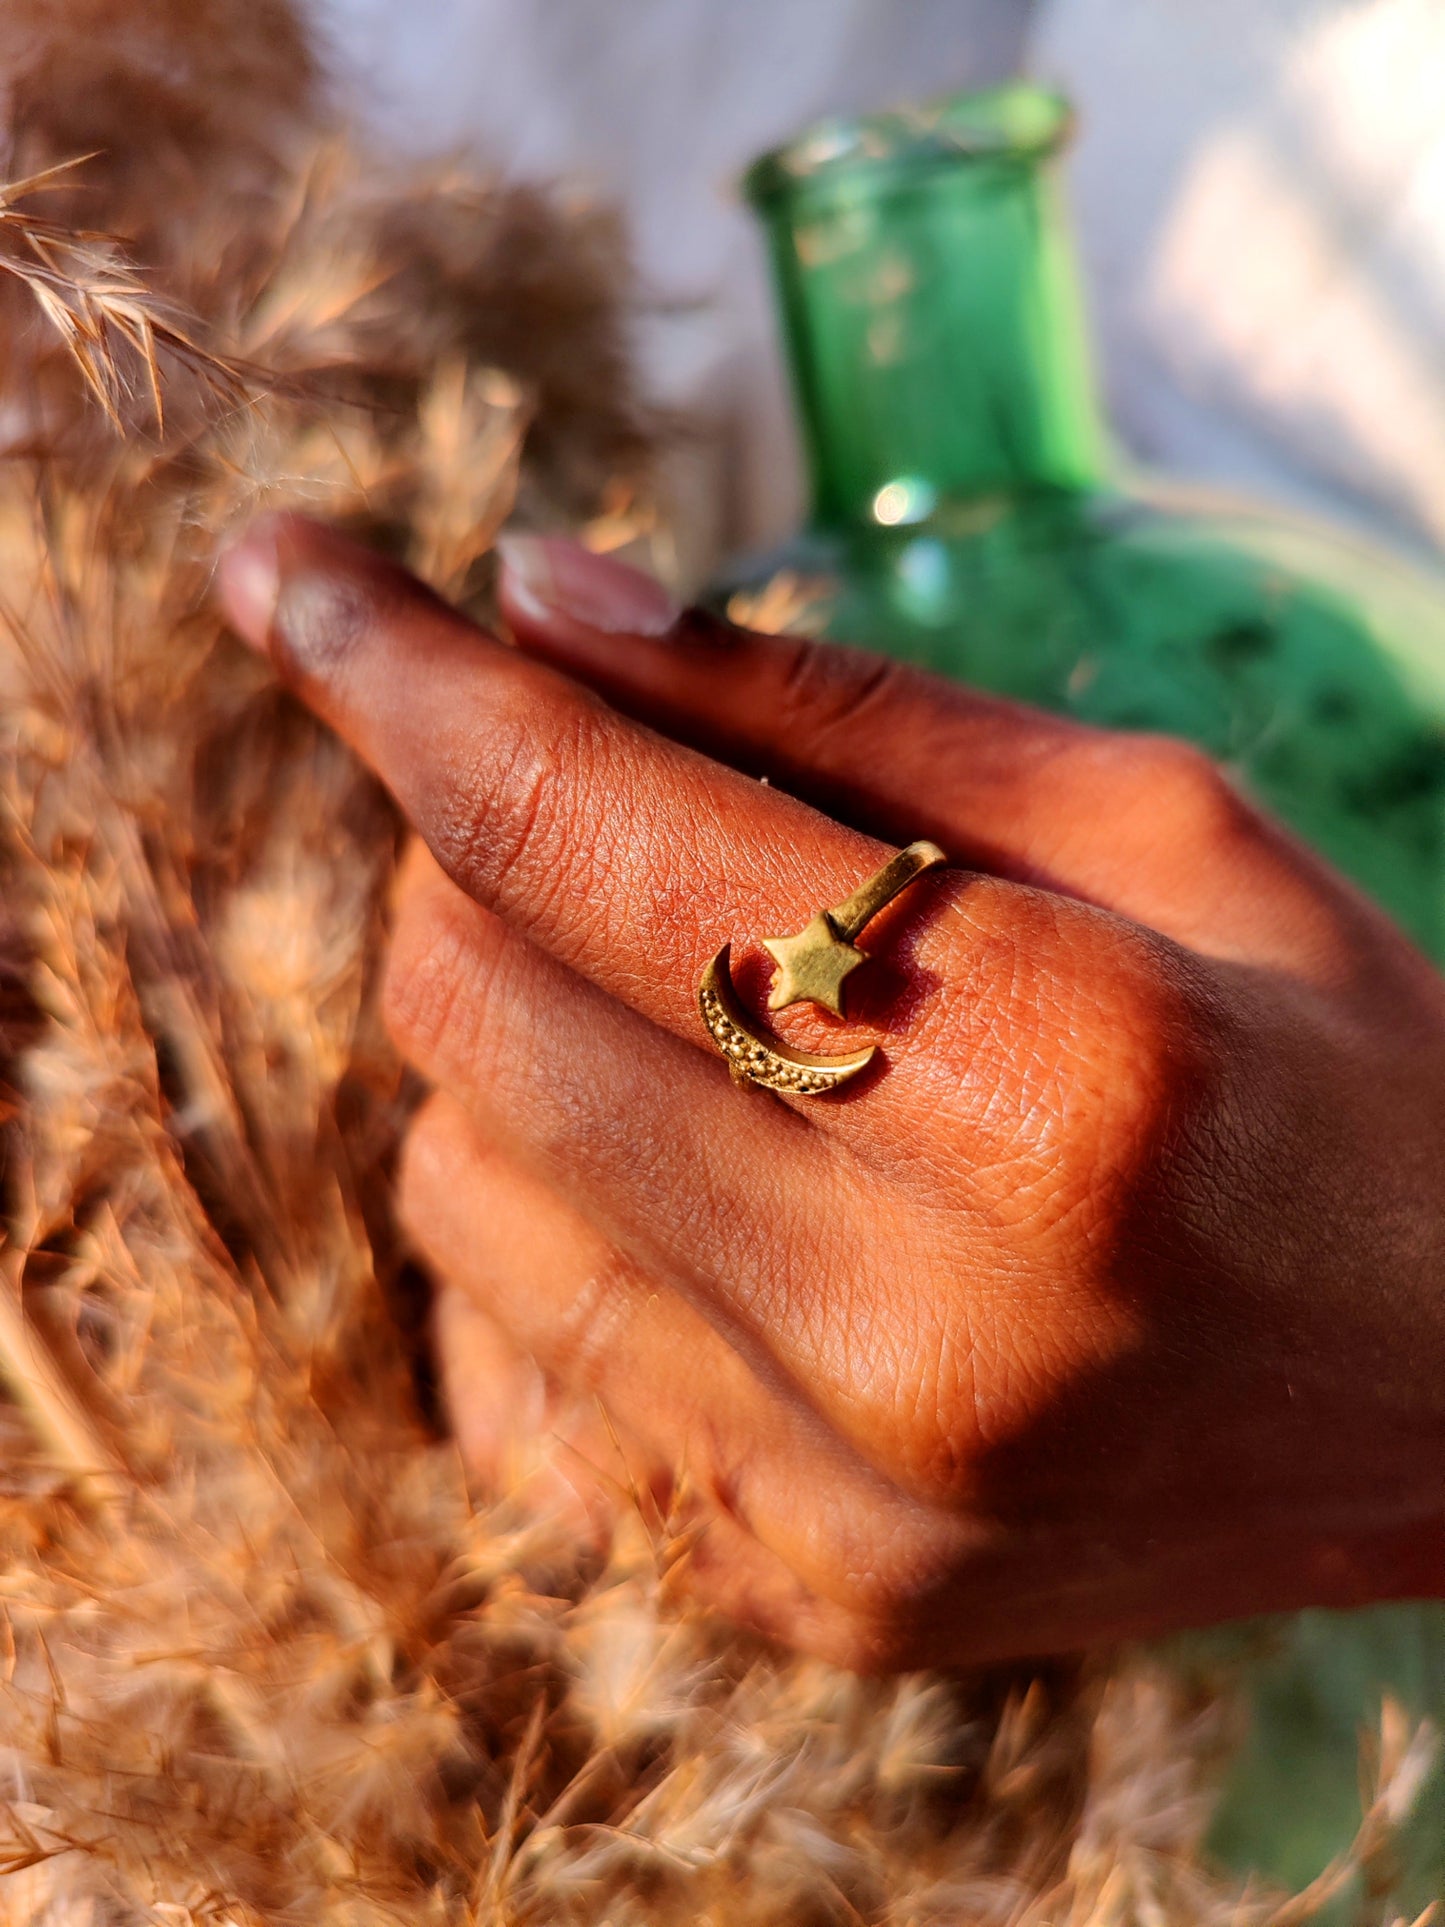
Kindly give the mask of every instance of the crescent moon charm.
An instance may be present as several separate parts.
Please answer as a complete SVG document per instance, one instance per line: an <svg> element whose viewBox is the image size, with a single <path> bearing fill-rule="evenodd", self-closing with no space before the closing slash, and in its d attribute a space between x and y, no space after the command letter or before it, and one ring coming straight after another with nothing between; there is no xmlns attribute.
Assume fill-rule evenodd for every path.
<svg viewBox="0 0 1445 1927"><path fill-rule="evenodd" d="M705 968L699 984L698 1003L703 1020L717 1048L727 1060L736 1082L749 1081L771 1089L798 1095L817 1095L839 1086L866 1068L878 1053L874 1045L852 1055L828 1057L806 1053L762 1038L752 1029L732 986L729 964L731 943L725 943Z"/></svg>
<svg viewBox="0 0 1445 1927"><path fill-rule="evenodd" d="M889 861L836 908L818 912L797 936L761 940L778 968L768 1007L779 1010L795 1002L811 1001L842 1017L844 981L867 957L854 943L866 924L916 877L947 862L944 851L927 841L912 844ZM714 1045L728 1062L735 1082L751 1082L786 1094L814 1096L836 1088L866 1069L878 1054L875 1046L847 1055L823 1056L800 1051L758 1035L737 996L730 975L730 943L725 943L704 969L698 988L698 1008Z"/></svg>

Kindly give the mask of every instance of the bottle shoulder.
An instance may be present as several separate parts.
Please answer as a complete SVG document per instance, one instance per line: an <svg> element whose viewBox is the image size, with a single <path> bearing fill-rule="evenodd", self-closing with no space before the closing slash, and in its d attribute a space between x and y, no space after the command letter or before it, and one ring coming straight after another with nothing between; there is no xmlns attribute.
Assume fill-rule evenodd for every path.
<svg viewBox="0 0 1445 1927"><path fill-rule="evenodd" d="M1418 708L1445 716L1445 576L1341 530L1202 491L1149 481L1128 489L969 503L906 528L813 529L721 570L707 593L711 605L750 626L807 631L871 646L1047 704L1073 706L1109 664L1165 663L1197 687L1212 671L1228 681L1272 663L1279 676L1365 675L1372 664Z"/></svg>

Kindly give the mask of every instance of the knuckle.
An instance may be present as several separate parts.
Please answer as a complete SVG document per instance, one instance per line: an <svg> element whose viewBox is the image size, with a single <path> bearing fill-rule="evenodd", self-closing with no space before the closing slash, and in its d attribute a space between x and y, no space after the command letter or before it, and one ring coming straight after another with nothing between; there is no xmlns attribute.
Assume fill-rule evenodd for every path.
<svg viewBox="0 0 1445 1927"><path fill-rule="evenodd" d="M826 1578L826 1592L854 1613L880 1628L916 1619L920 1606L946 1583L955 1563L957 1526L949 1512L936 1509L932 1497L917 1497L896 1481L897 1463L890 1472L862 1487L847 1477L830 1492L821 1492L798 1547L810 1575ZM768 1510L764 1494L759 1494L759 1514Z"/></svg>
<svg viewBox="0 0 1445 1927"><path fill-rule="evenodd" d="M469 917L433 902L404 916L394 933L385 966L381 992L382 1018L390 1037L404 1056L419 1060L423 1067L464 1054L486 1023L487 1006L496 1003L498 978L507 947L503 933L473 912Z"/></svg>
<svg viewBox="0 0 1445 1927"><path fill-rule="evenodd" d="M818 1631L810 1643L833 1667L864 1678L906 1670L917 1661L907 1630L893 1621L876 1619L835 1607L820 1616Z"/></svg>
<svg viewBox="0 0 1445 1927"><path fill-rule="evenodd" d="M431 1235L434 1221L430 1202L436 1190L435 1175L425 1155L414 1154L409 1138L403 1145L396 1191L396 1221L409 1246L427 1256L431 1256Z"/></svg>
<svg viewBox="0 0 1445 1927"><path fill-rule="evenodd" d="M685 1584L694 1596L773 1639L850 1673L871 1675L903 1670L919 1660L906 1625L888 1616L876 1617L814 1590L783 1560L783 1571L739 1572L719 1549L710 1551L706 1530L697 1539L685 1572Z"/></svg>
<svg viewBox="0 0 1445 1927"><path fill-rule="evenodd" d="M439 1093L432 1093L412 1116L402 1141L398 1182L401 1190L414 1196L431 1194L448 1183L452 1164L451 1154L456 1138L455 1116L451 1103Z"/></svg>
<svg viewBox="0 0 1445 1927"><path fill-rule="evenodd" d="M1069 1029L1056 1083L1057 1105L1074 1181L1071 1194L1076 1205L1101 1213L1122 1185L1132 1181L1164 1129L1193 1059L1196 1022L1187 966L1165 941L1143 931L1117 932L1109 954L1070 1000Z"/></svg>
<svg viewBox="0 0 1445 1927"><path fill-rule="evenodd" d="M1256 815L1217 761L1194 744L1162 735L1110 738L1131 805L1163 821L1172 830L1195 841L1214 843L1231 841L1255 828Z"/></svg>
<svg viewBox="0 0 1445 1927"><path fill-rule="evenodd" d="M814 740L851 729L874 707L886 705L906 671L898 661L847 647L823 646L805 639L786 643L787 653L777 691L785 731L790 726Z"/></svg>
<svg viewBox="0 0 1445 1927"><path fill-rule="evenodd" d="M564 1307L558 1310L547 1334L533 1334L533 1348L544 1355L548 1371L575 1392L600 1393L615 1374L615 1360L624 1354L623 1340L634 1314L633 1277L621 1254L610 1254L587 1273Z"/></svg>
<svg viewBox="0 0 1445 1927"><path fill-rule="evenodd" d="M924 1663L934 1642L931 1628L940 1601L957 1577L953 1566L941 1573L929 1559L913 1569L884 1576L880 1581L851 1584L839 1604L834 1636L845 1643L839 1661L851 1671L866 1674L898 1671Z"/></svg>
<svg viewBox="0 0 1445 1927"><path fill-rule="evenodd" d="M473 739L446 771L442 795L428 819L428 840L440 864L467 892L486 904L523 902L535 908L544 905L566 869L575 875L575 842L585 851L587 839L573 836L578 823L590 823L589 804L604 750L596 712L582 694L562 706L538 703L534 689L525 683L497 701L482 737Z"/></svg>
<svg viewBox="0 0 1445 1927"><path fill-rule="evenodd" d="M966 1194L1018 1237L1036 1236L1107 1210L1119 1184L1138 1168L1198 1073L1210 1002L1208 967L1156 933L1067 900L999 885L995 902L980 892L974 920L939 1020L948 1030L938 1058L938 1101L970 1145Z"/></svg>
<svg viewBox="0 0 1445 1927"><path fill-rule="evenodd" d="M433 1226L439 1211L454 1199L458 1145L454 1117L449 1104L434 1094L416 1113L402 1140L396 1190L398 1220L414 1241Z"/></svg>
<svg viewBox="0 0 1445 1927"><path fill-rule="evenodd" d="M851 1549L840 1562L840 1568L834 1580L834 1592L856 1618L881 1632L907 1617L909 1599L917 1589L912 1575L894 1559L889 1558L876 1546Z"/></svg>
<svg viewBox="0 0 1445 1927"><path fill-rule="evenodd" d="M459 961L455 939L448 943L446 929L437 929L437 919L432 914L415 914L403 919L394 933L387 956L381 991L381 1010L385 1028L404 1055L420 1047L432 1048L447 1029L456 997Z"/></svg>

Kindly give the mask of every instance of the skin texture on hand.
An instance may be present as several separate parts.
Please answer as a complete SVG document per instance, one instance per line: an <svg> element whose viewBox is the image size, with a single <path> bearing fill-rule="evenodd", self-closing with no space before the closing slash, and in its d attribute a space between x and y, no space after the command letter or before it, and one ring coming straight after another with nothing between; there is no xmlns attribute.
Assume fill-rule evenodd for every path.
<svg viewBox="0 0 1445 1927"><path fill-rule="evenodd" d="M511 545L502 600L518 649L484 635L396 569L325 531L292 519L259 526L221 566L231 620L384 778L420 834L400 889L386 1000L394 1036L435 1088L406 1147L401 1205L440 1283L437 1328L460 1441L485 1477L542 1431L585 1513L616 1491L682 1480L704 1519L688 1575L705 1599L770 1634L858 1667L946 1663L1052 1650L1250 1612L1445 1591L1445 985L1388 922L1181 744L1089 730L932 679L859 651L749 635L671 608L655 583L554 540ZM772 965L757 943L845 897L900 842L938 841L954 866L919 880L869 927L844 1022L803 1005L777 1015L778 1034L807 1051L881 1047L881 1064L823 1100L779 1098L733 1087L693 1002L703 963L730 938L739 993L761 1015Z"/></svg>

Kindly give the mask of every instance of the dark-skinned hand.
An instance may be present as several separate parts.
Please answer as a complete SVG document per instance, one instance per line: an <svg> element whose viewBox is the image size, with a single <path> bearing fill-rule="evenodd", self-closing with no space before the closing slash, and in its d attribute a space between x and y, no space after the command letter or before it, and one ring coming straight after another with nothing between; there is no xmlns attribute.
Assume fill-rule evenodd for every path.
<svg viewBox="0 0 1445 1927"><path fill-rule="evenodd" d="M515 542L501 581L507 648L382 560L303 520L261 523L222 563L231 620L388 784L425 847L407 866L389 963L387 1010L399 1046L435 1089L410 1133L400 1190L406 1224L441 1283L437 1322L459 1436L485 1476L533 1429L583 1500L681 1475L704 1522L688 1572L705 1599L781 1639L856 1666L948 1663L1051 1650L1268 1609L1445 1592L1445 984L1386 919L1244 800L1201 754L1165 739L1094 731L981 696L857 651L742 633L672 607L650 579L556 540ZM731 938L740 994L761 1013L771 966L756 944L842 899L901 842L939 841L955 865L916 882L868 929L845 1023L800 1005L775 1020L786 1041L823 1053L880 1044L882 1065L828 1098L783 1098L735 1086L700 1025L694 994L704 963Z"/></svg>

